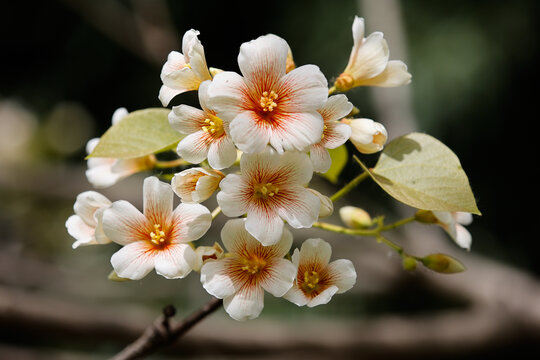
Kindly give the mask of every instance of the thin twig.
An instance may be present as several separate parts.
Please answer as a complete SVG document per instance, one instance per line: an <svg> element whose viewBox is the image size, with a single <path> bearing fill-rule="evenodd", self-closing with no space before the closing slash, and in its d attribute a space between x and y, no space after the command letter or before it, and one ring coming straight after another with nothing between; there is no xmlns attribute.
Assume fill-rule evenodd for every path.
<svg viewBox="0 0 540 360"><path fill-rule="evenodd" d="M181 322L175 326L171 325L170 320L174 315L175 311L173 307L169 306L164 309L163 314L155 320L153 324L146 328L142 335L113 358L111 360L120 360L139 359L145 356L174 343L195 325L217 309L222 305L223 300L214 298L204 306L186 318Z"/></svg>

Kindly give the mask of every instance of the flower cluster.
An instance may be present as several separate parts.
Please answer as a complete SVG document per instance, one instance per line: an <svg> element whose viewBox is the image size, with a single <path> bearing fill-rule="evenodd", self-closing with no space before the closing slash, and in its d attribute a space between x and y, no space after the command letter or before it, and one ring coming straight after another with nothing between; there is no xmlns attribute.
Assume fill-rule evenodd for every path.
<svg viewBox="0 0 540 360"><path fill-rule="evenodd" d="M76 240L72 247L113 242L122 246L110 259L116 276L133 280L141 279L153 270L168 279L183 278L193 271L199 272L202 285L211 295L224 300L224 308L233 319L242 320L258 317L263 307L264 291L297 304L311 307L327 303L333 295L349 290L357 279L352 261L342 259L330 262L331 245L322 239L309 239L291 253L293 238L290 229L309 228L320 218L332 214L334 204L330 198L308 187L314 172L326 173L333 163L328 149L335 149L350 140L362 154L381 151L388 137L384 126L369 119L351 119L353 107L344 94L333 95L335 91L346 91L357 86L397 86L409 83L411 77L402 61L388 61L388 47L381 33L373 33L364 39L364 20L356 17L353 26L354 44L348 65L330 89L326 77L316 65L295 66L291 49L285 40L273 34L265 35L241 45L238 59L239 73L208 68L198 30L189 30L184 34L182 52L170 52L161 74L163 85L158 96L164 106L168 106L175 96L186 91L198 91L200 108L184 105L173 106L168 116L170 127L184 135L175 148L180 159L195 165L175 174L169 184L153 176L145 179L143 189L144 206L142 212L126 201L110 201L97 192L86 192L78 196L74 213L66 223L69 232ZM109 186L132 173L151 168L156 160L154 155L133 159L89 159L87 175L91 183L97 187ZM196 247L193 242L203 237L220 211L229 218L221 230L222 245ZM216 193L219 208L211 213L202 203ZM119 121L127 112L124 108L113 115L113 122ZM175 193L181 201L177 207L173 206ZM93 139L89 148L100 140Z"/></svg>

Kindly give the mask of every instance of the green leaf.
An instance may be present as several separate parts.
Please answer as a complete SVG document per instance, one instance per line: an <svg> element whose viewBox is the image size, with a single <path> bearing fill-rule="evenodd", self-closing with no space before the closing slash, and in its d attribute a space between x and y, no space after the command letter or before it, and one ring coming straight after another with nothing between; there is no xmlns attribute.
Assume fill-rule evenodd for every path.
<svg viewBox="0 0 540 360"><path fill-rule="evenodd" d="M92 153L87 157L124 158L131 158L145 156L172 148L183 136L171 128L168 121L168 115L171 109L161 108L150 108L148 109L140 110L130 113L118 123L107 130Z"/></svg>
<svg viewBox="0 0 540 360"><path fill-rule="evenodd" d="M342 145L334 149L328 149L332 160L331 166L327 172L322 174L320 174L331 182L331 183L336 184L338 181L339 176L348 162L348 152L345 145Z"/></svg>
<svg viewBox="0 0 540 360"><path fill-rule="evenodd" d="M429 255L421 259L422 264L426 267L434 271L441 273L449 274L462 272L466 270L465 266L461 262L454 258L448 255L440 253Z"/></svg>
<svg viewBox="0 0 540 360"><path fill-rule="evenodd" d="M370 175L385 191L396 199L408 205L419 209L452 212L461 211L480 215L478 208L467 177L456 155L446 146L438 140L426 134L418 133L411 133L395 139L386 146L374 168L369 171ZM357 160L366 170L366 166Z"/></svg>

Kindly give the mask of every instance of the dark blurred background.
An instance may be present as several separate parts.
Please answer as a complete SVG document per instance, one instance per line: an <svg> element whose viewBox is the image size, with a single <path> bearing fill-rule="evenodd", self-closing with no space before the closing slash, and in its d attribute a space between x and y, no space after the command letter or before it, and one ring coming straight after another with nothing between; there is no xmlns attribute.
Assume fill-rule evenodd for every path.
<svg viewBox="0 0 540 360"><path fill-rule="evenodd" d="M470 254L457 248L441 231L414 224L412 232L401 232L397 240L419 252L443 250L463 260L469 269L467 275L441 276L420 269L411 275L400 268L399 259L369 239L336 238L335 253L349 259L352 250L359 275L356 291L336 297L328 306L302 310L267 295L267 307L260 319L241 325L220 312L168 355L183 353L192 358L251 358L262 353L269 358L335 357L346 358L504 358L524 349L540 356L539 242L534 227L536 198L536 122L539 51L539 1L375 1L280 1L244 4L219 1L112 1L70 0L39 2L21 1L0 3L0 331L0 359L101 359L114 354L156 316L165 304L174 303L184 315L208 299L195 274L182 282L166 281L153 275L137 283L109 283L109 257L117 247L90 247L73 250L64 226L77 194L92 188L84 176L85 142L106 132L115 108L126 107L129 111L159 106L160 70L170 50L180 50L183 33L192 28L199 30L209 66L238 72L237 57L240 44L270 32L287 39L297 64L318 64L330 83L346 66L352 44L351 27L355 15L365 17L367 34L382 30L390 46L390 59L403 59L414 77L410 86L396 89L354 89L346 95L361 111L360 115L384 123L391 138L413 131L427 132L448 145L460 158L483 214L468 227L474 240ZM358 205L375 214L387 212L396 216L413 210L392 207L393 202L373 184L365 183L342 205ZM113 200L126 199L140 205L143 175L132 177L102 192ZM328 196L360 171L357 165L348 164L337 185L318 177L313 181ZM198 103L195 92L177 96L170 105ZM318 230L296 233L299 241L311 235L325 237ZM217 229L205 239L211 245L218 235Z"/></svg>

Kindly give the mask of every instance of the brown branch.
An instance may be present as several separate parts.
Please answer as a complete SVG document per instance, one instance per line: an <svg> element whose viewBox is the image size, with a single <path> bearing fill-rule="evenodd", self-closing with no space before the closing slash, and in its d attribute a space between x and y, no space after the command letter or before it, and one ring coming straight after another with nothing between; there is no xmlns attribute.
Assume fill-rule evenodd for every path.
<svg viewBox="0 0 540 360"><path fill-rule="evenodd" d="M214 298L203 307L186 318L176 326L172 327L169 320L175 315L175 309L171 306L165 308L162 316L156 319L153 324L146 329L140 337L115 356L112 360L120 360L139 359L158 350L174 343L195 325L220 307L224 300Z"/></svg>

